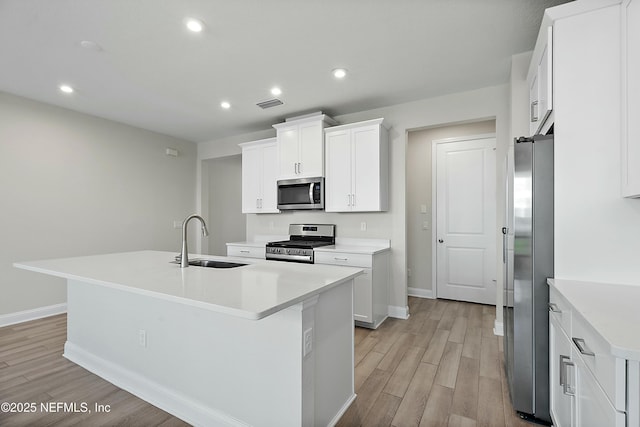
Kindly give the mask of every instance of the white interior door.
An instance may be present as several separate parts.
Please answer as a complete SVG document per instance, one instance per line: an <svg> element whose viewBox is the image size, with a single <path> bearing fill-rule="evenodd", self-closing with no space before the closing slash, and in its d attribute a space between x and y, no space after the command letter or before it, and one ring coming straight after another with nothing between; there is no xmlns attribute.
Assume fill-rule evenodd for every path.
<svg viewBox="0 0 640 427"><path fill-rule="evenodd" d="M496 184L495 137L473 138L448 142L442 141L436 144L436 294L438 298L443 298L489 304L496 304L496 228L495 224L496 210Z"/></svg>

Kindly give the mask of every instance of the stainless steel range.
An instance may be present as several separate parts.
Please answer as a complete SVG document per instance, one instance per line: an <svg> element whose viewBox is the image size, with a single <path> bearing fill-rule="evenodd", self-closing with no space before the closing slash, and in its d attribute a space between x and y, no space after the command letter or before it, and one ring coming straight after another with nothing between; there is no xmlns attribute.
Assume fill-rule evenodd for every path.
<svg viewBox="0 0 640 427"><path fill-rule="evenodd" d="M314 248L324 246L335 244L335 225L329 224L290 224L289 228L290 240L273 242L266 243L266 259L307 263L314 263Z"/></svg>

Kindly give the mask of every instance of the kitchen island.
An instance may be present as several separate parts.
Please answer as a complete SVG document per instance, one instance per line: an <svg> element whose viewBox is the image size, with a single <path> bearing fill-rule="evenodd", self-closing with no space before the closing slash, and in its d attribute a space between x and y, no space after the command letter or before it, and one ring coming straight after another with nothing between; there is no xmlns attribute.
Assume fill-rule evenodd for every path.
<svg viewBox="0 0 640 427"><path fill-rule="evenodd" d="M248 263L244 266L222 269L191 266L183 269L171 262L175 254L170 252L143 251L19 263L16 267L67 279L67 339L63 356L118 386L194 425L213 426L318 426L335 424L354 399L353 334L353 279L362 272L358 268L312 265L204 256L213 259Z"/></svg>

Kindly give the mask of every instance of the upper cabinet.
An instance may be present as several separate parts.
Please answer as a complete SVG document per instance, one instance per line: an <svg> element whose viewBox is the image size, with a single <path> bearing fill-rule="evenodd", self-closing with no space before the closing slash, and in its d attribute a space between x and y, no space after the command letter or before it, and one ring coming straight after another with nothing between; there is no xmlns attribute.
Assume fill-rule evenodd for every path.
<svg viewBox="0 0 640 427"><path fill-rule="evenodd" d="M624 197L640 197L640 122L638 118L640 114L640 66L640 0L624 0L621 6L622 47L621 51L622 63L622 104L621 108L622 126L622 193Z"/></svg>
<svg viewBox="0 0 640 427"><path fill-rule="evenodd" d="M529 86L530 116L530 135L543 134L550 128L553 123L553 118L550 116L553 109L553 57L552 53L553 45L553 29L551 25L543 25L540 31L532 58L527 78Z"/></svg>
<svg viewBox="0 0 640 427"><path fill-rule="evenodd" d="M329 212L349 212L382 211L388 210L388 133L383 124L383 119L376 119L367 121L329 128L325 130L326 150L325 205L325 210Z"/></svg>
<svg viewBox="0 0 640 427"><path fill-rule="evenodd" d="M321 114L316 114L309 116L289 119L283 123L273 125L277 132L278 170L278 179L304 178L324 176L324 135L323 131L325 127L336 124L334 120L328 116Z"/></svg>
<svg viewBox="0 0 640 427"><path fill-rule="evenodd" d="M277 204L277 144L275 138L261 140L247 143L239 144L242 148L242 213L278 213Z"/></svg>

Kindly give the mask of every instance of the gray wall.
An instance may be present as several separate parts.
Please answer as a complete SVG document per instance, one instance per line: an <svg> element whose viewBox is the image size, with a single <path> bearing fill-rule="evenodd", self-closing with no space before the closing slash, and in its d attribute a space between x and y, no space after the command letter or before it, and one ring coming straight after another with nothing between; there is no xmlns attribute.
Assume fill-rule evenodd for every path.
<svg viewBox="0 0 640 427"><path fill-rule="evenodd" d="M226 252L226 242L246 241L246 215L241 213L242 209L242 178L241 167L242 163L241 154L212 159L207 161L209 195L207 223L210 234L208 240L208 254L225 256Z"/></svg>
<svg viewBox="0 0 640 427"><path fill-rule="evenodd" d="M66 287L63 280L14 268L12 262L103 253L151 249L179 252L180 246L180 231L173 228L173 221L180 221L195 208L196 144L106 120L47 105L4 93L0 93L0 221L1 236L0 261L0 315L66 302ZM169 147L179 150L179 157L168 157L164 151Z"/></svg>

